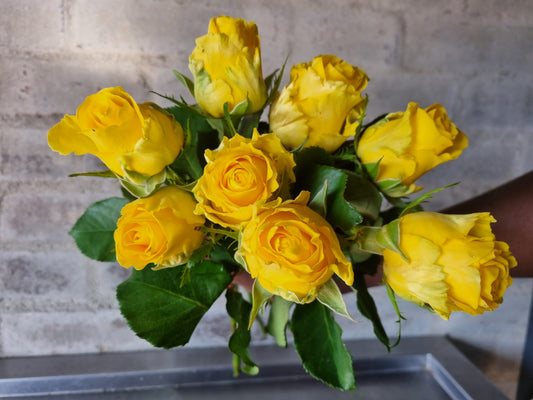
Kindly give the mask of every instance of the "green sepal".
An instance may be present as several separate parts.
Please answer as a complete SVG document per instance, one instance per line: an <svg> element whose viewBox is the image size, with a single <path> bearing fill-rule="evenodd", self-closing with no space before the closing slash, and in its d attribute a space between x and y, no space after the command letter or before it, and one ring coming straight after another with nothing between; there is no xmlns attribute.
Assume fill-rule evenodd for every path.
<svg viewBox="0 0 533 400"><path fill-rule="evenodd" d="M400 343L401 337L401 321L406 319L401 313L398 306L396 299L395 294L393 290L387 282L385 282L385 284L387 292L389 299L390 300L397 315L398 319L396 322L398 323L398 333L396 342L391 346L394 347ZM433 313L433 311L430 307L430 311L432 311Z"/></svg>
<svg viewBox="0 0 533 400"><path fill-rule="evenodd" d="M354 265L365 261L369 259L372 255L377 253L371 252L367 249L363 249L361 243L357 240L352 237L344 239L342 237L340 241L345 254L350 261Z"/></svg>
<svg viewBox="0 0 533 400"><path fill-rule="evenodd" d="M341 292L339 288L332 278L321 287L317 294L317 300L321 303L329 308L336 313L353 321L354 321L348 312L348 311Z"/></svg>
<svg viewBox="0 0 533 400"><path fill-rule="evenodd" d="M357 244L362 251L380 255L382 254L384 249L387 249L396 252L402 256L402 258L407 259L400 248L400 220L396 219L381 227L362 226L358 228L357 235L355 239Z"/></svg>
<svg viewBox="0 0 533 400"><path fill-rule="evenodd" d="M317 379L335 388L343 390L351 390L355 388L355 381L352 358L342 340L342 330L334 318L331 310L317 301L302 305L297 305L293 313L290 326L294 339L294 346L302 361L303 366L307 372Z"/></svg>
<svg viewBox="0 0 533 400"><path fill-rule="evenodd" d="M165 182L166 176L166 169L164 169L159 173L150 177L131 171L125 170L125 176L123 177L117 176L121 184L129 193L138 198L142 198L147 197L153 193Z"/></svg>
<svg viewBox="0 0 533 400"><path fill-rule="evenodd" d="M359 257L364 256L364 252L368 253L381 255L384 249L383 245L379 242L377 238L381 231L381 227L366 226L362 226L357 228L356 236L355 237L355 241L350 251L354 256Z"/></svg>
<svg viewBox="0 0 533 400"><path fill-rule="evenodd" d="M407 204L400 214L400 217L406 214L415 212L422 211L421 205L428 200L435 194L445 189L459 184L459 182L455 182L433 190L420 196L416 199Z"/></svg>
<svg viewBox="0 0 533 400"><path fill-rule="evenodd" d="M257 279L254 282L252 290L252 306L250 316L248 323L248 329L252 329L251 328L259 312L263 307L266 302L274 295L269 292L260 285Z"/></svg>
<svg viewBox="0 0 533 400"><path fill-rule="evenodd" d="M190 79L176 70L172 70L174 74L178 79L189 91L192 95L194 98L194 82Z"/></svg>
<svg viewBox="0 0 533 400"><path fill-rule="evenodd" d="M363 165L366 172L372 181L374 181L381 191L387 196L391 197L396 198L409 195L415 188L414 184L410 186L402 184L401 175L397 178L392 178L377 180L379 175L379 170L381 159L376 162L365 163L361 165Z"/></svg>
<svg viewBox="0 0 533 400"><path fill-rule="evenodd" d="M166 184L169 185L176 186L188 192L192 192L198 181L197 180L193 180L188 183L169 166L166 166ZM190 178L190 174L186 173L186 177Z"/></svg>
<svg viewBox="0 0 533 400"><path fill-rule="evenodd" d="M187 344L199 321L215 301L223 292L232 280L232 276L222 265L209 261L203 261L195 266L191 271L191 277L188 283L182 287L181 281L184 265L173 268L154 271L148 267L140 271L134 270L129 278L117 287L117 297L120 307L120 311L127 321L131 329L140 337L157 347L170 348Z"/></svg>
<svg viewBox="0 0 533 400"><path fill-rule="evenodd" d="M262 109L264 110L267 106L271 104L277 96L279 87L280 87L283 76L288 58L288 56L282 65L281 69L275 71L271 74L265 78L265 85L267 89L268 94L267 95L267 99Z"/></svg>
<svg viewBox="0 0 533 400"><path fill-rule="evenodd" d="M377 178L379 171L379 165L381 161L380 159L378 162L369 163L365 163L363 164L367 173L374 182Z"/></svg>
<svg viewBox="0 0 533 400"><path fill-rule="evenodd" d="M391 179L386 179L376 182L381 191L390 197L397 198L401 197L406 196L412 193L416 188L413 184L412 186L402 184L401 178Z"/></svg>
<svg viewBox="0 0 533 400"><path fill-rule="evenodd" d="M246 114L250 113L251 107L252 109L252 104L249 99L248 96L246 99L235 105L235 107L229 112L230 116L235 117L240 117Z"/></svg>
<svg viewBox="0 0 533 400"><path fill-rule="evenodd" d="M77 221L72 228L69 233L74 239L80 251L89 258L99 261L105 261L112 262L116 261L115 243L113 235L117 227L117 222L121 214L121 210L130 200L118 197L113 197L91 204L84 213Z"/></svg>
<svg viewBox="0 0 533 400"><path fill-rule="evenodd" d="M76 173L68 175L68 177L74 177L85 176L94 177L113 178L117 178L116 174L110 170L106 170L104 171L100 171L81 173Z"/></svg>
<svg viewBox="0 0 533 400"><path fill-rule="evenodd" d="M244 256L238 251L236 251L233 258L234 258L235 262L243 268L243 269L247 270L247 265Z"/></svg>
<svg viewBox="0 0 533 400"><path fill-rule="evenodd" d="M363 131L363 121L366 116L366 110L368 105L369 99L369 97L367 93L363 99L363 103L362 110L359 116L358 121L354 135L354 150L356 150L356 147Z"/></svg>
<svg viewBox="0 0 533 400"><path fill-rule="evenodd" d="M290 316L290 308L294 303L286 300L280 296L274 296L271 304L269 317L267 325L267 332L273 336L278 346L283 347L287 347L287 336L286 331Z"/></svg>
<svg viewBox="0 0 533 400"><path fill-rule="evenodd" d="M172 96L166 95L153 91L150 92L162 98L167 100L180 108L185 109L188 114L200 116L204 118L208 116L205 112L199 105L195 104L188 104L181 96L179 101ZM168 108L162 108L164 109L168 111Z"/></svg>
<svg viewBox="0 0 533 400"><path fill-rule="evenodd" d="M127 190L121 184L120 189L123 197L129 200L130 202L139 199Z"/></svg>
<svg viewBox="0 0 533 400"><path fill-rule="evenodd" d="M163 269L172 268L176 267L178 265L160 264L155 264L150 268L154 271L158 271ZM185 263L184 265L186 265Z"/></svg>
<svg viewBox="0 0 533 400"><path fill-rule="evenodd" d="M391 250L401 255L403 259L407 260L407 257L405 256L400 248L400 221L401 220L397 219L390 222L386 225L381 228L378 233L376 237L377 242L384 248Z"/></svg>
<svg viewBox="0 0 533 400"><path fill-rule="evenodd" d="M228 342L228 347L237 358L237 365L234 366L243 370L242 371L250 375L255 375L259 372L259 368L253 361L249 353L249 345L251 341L251 335L247 325L252 307L249 302L245 301L241 294L235 289L228 289L226 292L226 309L228 314L232 319L234 330ZM234 375L238 375L238 370L236 370Z"/></svg>

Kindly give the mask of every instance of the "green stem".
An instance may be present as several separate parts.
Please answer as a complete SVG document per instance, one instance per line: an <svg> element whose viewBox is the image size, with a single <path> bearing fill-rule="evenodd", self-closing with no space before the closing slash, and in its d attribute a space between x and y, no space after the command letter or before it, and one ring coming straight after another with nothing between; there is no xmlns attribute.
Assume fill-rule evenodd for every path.
<svg viewBox="0 0 533 400"><path fill-rule="evenodd" d="M228 130L228 136L229 138L234 137L237 133L232 119L231 116L228 111L228 105L226 102L224 105L224 119L226 123Z"/></svg>
<svg viewBox="0 0 533 400"><path fill-rule="evenodd" d="M238 355L234 353L233 356L232 362L233 368L233 375L234 377L238 377L240 372L240 359ZM237 323L235 319L231 318L232 333L233 332L235 332L237 328Z"/></svg>

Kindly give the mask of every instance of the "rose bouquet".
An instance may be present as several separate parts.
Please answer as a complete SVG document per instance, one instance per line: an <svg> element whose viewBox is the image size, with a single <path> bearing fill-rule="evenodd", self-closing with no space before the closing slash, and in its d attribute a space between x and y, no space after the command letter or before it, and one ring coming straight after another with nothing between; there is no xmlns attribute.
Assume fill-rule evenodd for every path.
<svg viewBox="0 0 533 400"><path fill-rule="evenodd" d="M457 158L467 145L467 137L450 121L443 107L437 104L426 108L410 102L405 111L390 113L369 122L364 121L369 98L362 93L370 80L364 71L330 54L292 67L288 85L280 89L283 69L263 78L257 25L227 16L211 19L207 35L198 38L188 63L193 79L176 72L177 78L190 90L195 103L162 95L172 106L164 108L152 103L139 104L120 87L104 89L86 98L74 115L68 115L48 132L49 147L62 154L91 154L99 157L108 170L76 174L119 179L124 196L102 200L91 205L70 231L80 250L93 260L118 262L123 268L135 267L130 277L116 288L120 310L134 332L155 346L166 348L186 345L203 315L224 291L233 332L228 345L234 356L234 372L258 373L258 368L249 353L250 327L256 322L282 346L287 346L287 331L308 373L330 385L344 390L355 387L352 359L343 342L335 314L351 319L339 287L355 290L359 311L372 322L377 337L389 349L396 344L386 333L365 281L365 275L374 275L382 264L383 281L401 320L395 296L411 301L447 319L452 311L463 311L473 315L496 309L511 281L509 270L517 264L506 243L496 240L489 225L495 221L489 213L450 215L422 211L422 204L442 187L411 200L407 197L422 189L415 183L421 175L442 163ZM245 275L252 283L249 293L237 284Z"/></svg>

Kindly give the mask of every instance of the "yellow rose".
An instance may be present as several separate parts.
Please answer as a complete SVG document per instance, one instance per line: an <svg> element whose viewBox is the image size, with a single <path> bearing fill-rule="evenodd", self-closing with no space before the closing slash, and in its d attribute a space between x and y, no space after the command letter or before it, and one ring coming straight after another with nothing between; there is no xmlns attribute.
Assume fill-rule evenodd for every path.
<svg viewBox="0 0 533 400"><path fill-rule="evenodd" d="M496 221L489 213L479 213L464 215L448 215L430 212L420 212L406 215L400 219L399 228L400 235L399 246L406 258L390 250L384 250L383 272L386 281L399 296L420 305L429 305L441 318L448 319L451 311L464 311L473 315L493 310L503 301L503 295L507 287L513 283L508 271L517 264L506 243L495 240L489 224Z"/></svg>
<svg viewBox="0 0 533 400"><path fill-rule="evenodd" d="M205 219L193 213L196 203L191 194L175 186L167 186L160 189L149 197L137 199L123 207L114 235L117 259L120 265L128 268L132 266L139 270L151 263L163 266L175 266L185 263L193 252L202 244L204 235L200 228L204 225Z"/></svg>
<svg viewBox="0 0 533 400"><path fill-rule="evenodd" d="M108 168L120 176L124 176L130 171L149 177L157 174L174 161L183 147L184 136L182 128L170 115L148 103L138 105L131 96L120 87L102 89L97 93L89 96L78 108L75 116L67 115L48 132L48 143L52 149L64 155L74 152L78 155L90 153L101 159Z"/></svg>
<svg viewBox="0 0 533 400"><path fill-rule="evenodd" d="M240 103L248 99L249 103L246 113L250 113L260 110L264 105L267 99L266 88L262 73L260 47L260 42L257 27L252 21L248 23L242 19L236 19L226 16L218 16L210 21L207 35L201 37L196 40L196 47L189 59L189 68L194 78L194 96L200 107L216 118L224 116L224 104L227 103L230 112Z"/></svg>
<svg viewBox="0 0 533 400"><path fill-rule="evenodd" d="M389 114L384 121L379 122L365 130L361 137L357 147L357 153L362 163L371 166L379 162L379 168L375 179L379 186L389 195L393 197L400 197L421 190L414 183L418 178L431 169L447 161L457 158L468 145L468 139L449 119L444 108L438 104L433 105L424 110L415 103L409 103L406 111Z"/></svg>
<svg viewBox="0 0 533 400"><path fill-rule="evenodd" d="M257 278L263 288L290 301L305 303L313 301L319 289L336 273L346 284L351 285L354 277L351 263L347 260L342 251L336 234L326 220L306 206L309 199L309 192L302 192L296 200L289 200L274 208L266 209L251 220L243 229L239 249L237 254L244 259L247 270L253 278Z"/></svg>
<svg viewBox="0 0 533 400"><path fill-rule="evenodd" d="M251 140L238 135L230 139L224 138L218 149L214 150L206 150L205 155L208 164L204 167L204 173L193 190L198 202L195 212L222 226L235 228L251 219L254 209L272 206L281 202L279 195L288 190L288 184L296 179L292 170L295 165L292 154L287 151L274 134L267 134L261 135L255 130Z"/></svg>
<svg viewBox="0 0 533 400"><path fill-rule="evenodd" d="M361 92L366 86L369 80L365 72L332 55L317 56L310 62L297 65L292 68L290 83L281 92L271 106L270 113L270 127L281 139L283 144L290 149L295 149L305 143L305 147L314 146L319 146L330 152L337 150L347 139L355 134L356 122L363 110L364 102Z"/></svg>

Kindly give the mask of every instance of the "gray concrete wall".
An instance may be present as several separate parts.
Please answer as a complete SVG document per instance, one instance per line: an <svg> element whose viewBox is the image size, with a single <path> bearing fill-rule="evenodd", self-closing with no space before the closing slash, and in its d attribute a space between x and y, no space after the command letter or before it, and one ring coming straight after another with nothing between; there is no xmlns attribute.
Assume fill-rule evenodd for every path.
<svg viewBox="0 0 533 400"><path fill-rule="evenodd" d="M188 95L171 73L173 69L188 73L187 63L195 38L204 34L210 17L225 14L256 21L260 30L265 75L279 67L288 54L288 65L309 60L317 54L332 53L365 70L369 75L370 117L389 111L404 110L408 101L416 101L426 107L437 101L445 106L456 125L470 137L470 146L459 159L438 168L422 179L428 190L457 180L463 183L439 195L431 207L440 208L496 186L533 168L533 141L533 14L529 0L452 0L448 1L412 0L400 1L238 0L0 0L0 356L138 349L149 347L130 333L118 312L113 288L128 275L119 265L94 263L80 255L67 232L89 203L120 193L114 181L88 178L66 178L69 173L97 170L100 163L91 157L60 156L48 149L45 133L67 113L72 114L85 97L104 87L122 85L137 101L158 100L150 91L176 95ZM229 327L223 317L223 303L209 315L193 340L194 345L225 345ZM518 289L516 296L527 296L530 290ZM496 319L495 328L505 322Z"/></svg>

